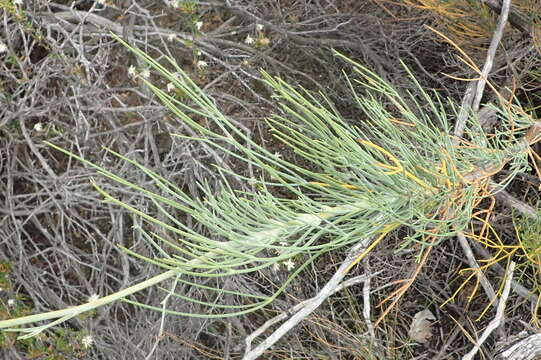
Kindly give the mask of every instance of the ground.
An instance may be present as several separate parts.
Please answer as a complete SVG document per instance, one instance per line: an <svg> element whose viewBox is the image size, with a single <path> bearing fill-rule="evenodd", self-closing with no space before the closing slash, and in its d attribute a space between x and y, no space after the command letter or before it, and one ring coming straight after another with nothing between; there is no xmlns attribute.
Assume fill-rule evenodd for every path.
<svg viewBox="0 0 541 360"><path fill-rule="evenodd" d="M28 1L0 0L3 22L0 37L0 262L0 320L85 303L91 295L105 296L155 275L161 270L126 253L120 246L150 257L155 250L137 229L144 226L141 218L108 201L93 187L92 182L144 213L156 214L156 205L149 199L99 175L94 168L44 144L45 139L141 186L153 185L145 174L104 150L105 146L163 175L195 199L202 196L197 184L207 182L213 190L222 181L213 164L220 164L248 177L259 177L258 170L237 161L229 152L215 150L205 143L168 134L195 135L185 123L165 108L144 81L146 65L110 35L111 31L158 60L168 55L214 100L218 107L257 143L301 166L304 160L271 135L265 117L283 113L261 76L261 69L297 87L325 94L344 120L354 124L364 122L365 115L357 112L342 71L351 72L351 66L335 57L333 49L373 70L402 93L415 90L402 61L425 89L431 89L460 107L469 79L477 77L469 61L482 69L500 12L498 1L378 0L281 0L180 1L174 6L167 0L40 0ZM366 288L359 284L338 291L262 356L267 359L455 359L465 355L496 313L486 293L468 280L470 264L456 236L434 247L412 285L370 335L363 312ZM245 338L268 320L318 293L344 260L347 248L324 254L301 274L269 308L243 316L214 320L167 316L159 337L162 314L120 301L73 319L33 339L16 342L13 333L1 333L0 350L4 359L201 359L242 358ZM490 221L503 245L520 249L483 272L499 295L509 258L516 261L514 290L506 302L506 322L483 344L477 357L491 359L517 335L539 331L535 297L539 295L538 224L521 216L531 210L536 217L540 179L533 169L519 173L494 205L487 199L478 209L490 209ZM496 54L490 80L496 91L508 100L513 93L529 117L538 119L541 51L538 3L516 0ZM417 269L416 246L397 253L396 249L412 231L402 226L388 235L348 276L373 273L369 288L370 321L375 322L387 306L380 303ZM269 295L289 276L287 267L229 279L225 287ZM426 343L412 340L408 332L415 314L427 308L434 316ZM155 288L133 295L130 299L157 306L163 297ZM476 260L491 258L497 250L470 239ZM195 230L205 231L193 217L178 212L177 218ZM171 306L176 311L192 311L198 307L179 300ZM151 71L147 79L167 91L167 82ZM482 103L498 103L496 92L487 88ZM484 227L480 218L471 218L471 233ZM210 119L195 118L201 126L217 129ZM181 292L192 295L197 291L184 284ZM494 179L505 177L512 169L504 168ZM466 287L452 298L463 283Z"/></svg>

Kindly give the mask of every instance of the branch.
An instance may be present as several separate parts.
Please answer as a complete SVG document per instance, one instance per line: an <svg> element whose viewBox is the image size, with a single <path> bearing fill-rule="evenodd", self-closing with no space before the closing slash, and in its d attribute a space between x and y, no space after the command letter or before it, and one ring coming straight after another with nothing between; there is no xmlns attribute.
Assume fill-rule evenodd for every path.
<svg viewBox="0 0 541 360"><path fill-rule="evenodd" d="M456 136L456 142L461 137L464 131L466 119L471 110L477 113L487 79L493 65L493 60L499 43L502 37L504 28L507 21L509 10L510 0L504 0L504 4L498 22L498 24L491 42L488 52L485 64L481 73L478 81L473 81L467 86L466 93L463 99L457 121L456 122L454 132L454 136Z"/></svg>
<svg viewBox="0 0 541 360"><path fill-rule="evenodd" d="M537 333L529 336L517 342L501 353L496 359L499 360L533 360L541 358L541 334Z"/></svg>
<svg viewBox="0 0 541 360"><path fill-rule="evenodd" d="M484 274L480 269L479 271L479 266L475 258L466 238L462 232L459 232L457 235L460 245L466 256L469 266L473 269L477 269L476 275L482 286L486 294L490 300L495 299L496 295L494 289ZM494 305L498 304L498 300L492 303Z"/></svg>
<svg viewBox="0 0 541 360"><path fill-rule="evenodd" d="M263 354L265 350L272 346L290 330L315 310L331 295L343 288L340 283L345 276L350 265L357 261L357 259L368 247L372 242L373 238L371 237L362 240L349 251L345 260L340 266L334 275L320 291L316 296L299 304L292 309L295 313L290 318L254 349L250 350L251 341L271 325L278 321L271 319L271 323L268 322L246 339L247 348L243 360L252 360L257 358ZM290 313L286 313L278 317L280 321Z"/></svg>
<svg viewBox="0 0 541 360"><path fill-rule="evenodd" d="M532 219L536 220L540 220L539 215L535 208L517 199L507 192L502 189L495 194L496 198L504 203L508 206L518 211L522 214L527 216Z"/></svg>
<svg viewBox="0 0 541 360"><path fill-rule="evenodd" d="M503 35L504 30L507 22L511 0L504 0L499 20L488 50L486 60L482 70L480 79L478 80L476 90L476 94L475 98L473 102L473 111L477 112L479 109L480 103L483 96L484 89L490 72L492 69L496 52Z"/></svg>
<svg viewBox="0 0 541 360"><path fill-rule="evenodd" d="M479 350L481 345L485 342L488 337L493 331L499 327L503 320L504 316L505 305L510 292L513 273L516 264L512 261L507 271L507 276L503 292L498 305L496 315L494 319L490 322L477 343L471 351L462 358L462 360L472 360Z"/></svg>

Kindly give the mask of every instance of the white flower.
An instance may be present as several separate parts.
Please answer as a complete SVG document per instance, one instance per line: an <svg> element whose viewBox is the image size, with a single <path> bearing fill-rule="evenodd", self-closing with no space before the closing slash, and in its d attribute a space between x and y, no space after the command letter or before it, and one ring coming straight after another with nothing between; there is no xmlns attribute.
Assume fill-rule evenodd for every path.
<svg viewBox="0 0 541 360"><path fill-rule="evenodd" d="M249 35L248 35L244 41L244 43L249 45L254 43L255 40Z"/></svg>
<svg viewBox="0 0 541 360"><path fill-rule="evenodd" d="M14 0L13 3L15 5L23 5L23 0Z"/></svg>
<svg viewBox="0 0 541 360"><path fill-rule="evenodd" d="M295 263L290 259L286 260L288 261L283 262L283 265L286 266L287 270L290 271L295 268Z"/></svg>
<svg viewBox="0 0 541 360"><path fill-rule="evenodd" d="M34 125L33 129L38 132L42 132L43 130L43 124L40 122L39 122Z"/></svg>
<svg viewBox="0 0 541 360"><path fill-rule="evenodd" d="M198 31L202 28L203 24L203 22L201 21L199 21L195 23L195 27Z"/></svg>
<svg viewBox="0 0 541 360"><path fill-rule="evenodd" d="M141 71L140 76L145 79L148 79L150 77L150 73L149 69L143 69L145 70Z"/></svg>
<svg viewBox="0 0 541 360"><path fill-rule="evenodd" d="M262 24L256 24L256 30L259 31L263 31L264 27L264 25Z"/></svg>
<svg viewBox="0 0 541 360"><path fill-rule="evenodd" d="M93 295L89 296L87 300L89 303L97 301L100 298L99 295L95 294L91 294Z"/></svg>
<svg viewBox="0 0 541 360"><path fill-rule="evenodd" d="M7 45L0 41L0 54L6 52L8 50Z"/></svg>
<svg viewBox="0 0 541 360"><path fill-rule="evenodd" d="M206 61L200 60L196 63L197 68L202 69L208 67L208 63Z"/></svg>
<svg viewBox="0 0 541 360"><path fill-rule="evenodd" d="M97 3L101 5L106 5L106 0L96 0Z"/></svg>
<svg viewBox="0 0 541 360"><path fill-rule="evenodd" d="M176 34L172 33L167 36L167 40L170 42L173 42L176 38Z"/></svg>
<svg viewBox="0 0 541 360"><path fill-rule="evenodd" d="M170 92L174 91L176 88L176 86L171 82L170 81L167 85L167 91Z"/></svg>
<svg viewBox="0 0 541 360"><path fill-rule="evenodd" d="M88 336L84 336L81 340L81 342L84 348L88 348L92 346L94 342L94 340L92 336L90 335L86 335Z"/></svg>
<svg viewBox="0 0 541 360"><path fill-rule="evenodd" d="M275 152L274 155L276 158L281 158L282 156L279 152Z"/></svg>
<svg viewBox="0 0 541 360"><path fill-rule="evenodd" d="M272 269L274 272L278 272L279 270L279 265L278 263L274 263L272 267Z"/></svg>
<svg viewBox="0 0 541 360"><path fill-rule="evenodd" d="M132 78L136 76L136 70L135 66L131 65L128 69L128 76L132 77Z"/></svg>
<svg viewBox="0 0 541 360"><path fill-rule="evenodd" d="M179 1L172 1L171 3L171 7L175 8L175 9L179 8Z"/></svg>
<svg viewBox="0 0 541 360"><path fill-rule="evenodd" d="M198 57L202 55L201 51L199 50L197 50L195 54L197 55L195 56L199 56Z"/></svg>
<svg viewBox="0 0 541 360"><path fill-rule="evenodd" d="M7 301L7 305L10 307L14 307L15 305L15 300L13 299L8 299Z"/></svg>

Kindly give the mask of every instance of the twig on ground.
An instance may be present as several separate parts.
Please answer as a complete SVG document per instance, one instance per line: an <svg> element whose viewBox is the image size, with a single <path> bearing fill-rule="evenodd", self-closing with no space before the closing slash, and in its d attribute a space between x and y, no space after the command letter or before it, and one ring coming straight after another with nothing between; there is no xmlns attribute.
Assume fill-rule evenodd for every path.
<svg viewBox="0 0 541 360"><path fill-rule="evenodd" d="M454 135L456 137L455 141L458 142L460 137L463 135L466 120L471 111L477 112L479 109L480 102L483 95L485 85L487 81L488 75L491 71L496 50L503 34L503 30L507 21L509 10L510 0L504 0L504 3L493 38L490 45L485 64L478 80L472 82L467 86L465 95L463 98L459 114L455 124Z"/></svg>
<svg viewBox="0 0 541 360"><path fill-rule="evenodd" d="M291 317L255 348L251 351L251 342L256 336L264 331L269 327L280 320L287 317L289 313L281 314L279 320L272 319L251 335L246 340L246 351L243 360L252 360L258 358L267 349L275 343L281 338L290 330L316 309L331 295L340 289L342 279L346 276L349 266L357 261L358 256L360 256L372 242L374 238L370 237L362 240L349 251L345 260L340 266L332 277L316 296L299 304L292 309L294 313ZM366 275L361 275L362 280L357 280L357 282L362 281L366 281Z"/></svg>
<svg viewBox="0 0 541 360"><path fill-rule="evenodd" d="M370 277L364 281L363 288L363 315L368 332L374 342L376 339L374 329L371 319L370 312L371 314L370 297L371 288L370 283ZM367 269L366 273L371 273L368 268ZM366 262L365 267L368 267L368 264Z"/></svg>
<svg viewBox="0 0 541 360"><path fill-rule="evenodd" d="M531 206L517 199L507 192L503 190L502 191L498 191L495 195L497 199L501 201L510 207L520 212L520 213L529 217L532 219L539 220L540 218L538 212Z"/></svg>
<svg viewBox="0 0 541 360"><path fill-rule="evenodd" d="M511 289L511 283L515 265L512 261L505 275L507 275L503 292L500 299L497 309L495 318L490 322L478 341L477 342L472 350L463 357L462 360L472 360L479 350L481 346L486 340L491 333L500 326L504 319L504 315L505 305Z"/></svg>
<svg viewBox="0 0 541 360"><path fill-rule="evenodd" d="M529 336L517 342L504 351L498 355L497 360L533 360L538 359L541 355L541 334L537 333Z"/></svg>
<svg viewBox="0 0 541 360"><path fill-rule="evenodd" d="M503 35L504 29L507 22L511 0L504 0L503 3L501 12L496 29L495 31L488 50L486 60L482 70L480 78L477 82L476 90L476 94L474 99L472 108L474 112L478 111L489 74L492 69L496 52Z"/></svg>
<svg viewBox="0 0 541 360"><path fill-rule="evenodd" d="M495 299L496 295L494 289L482 271L476 269L479 269L479 266L475 258L466 238L462 232L458 232L457 236L459 240L459 243L466 256L468 263L472 269L477 270L476 275L482 286L486 294L490 300ZM493 302L493 306L497 306L498 302L497 300Z"/></svg>

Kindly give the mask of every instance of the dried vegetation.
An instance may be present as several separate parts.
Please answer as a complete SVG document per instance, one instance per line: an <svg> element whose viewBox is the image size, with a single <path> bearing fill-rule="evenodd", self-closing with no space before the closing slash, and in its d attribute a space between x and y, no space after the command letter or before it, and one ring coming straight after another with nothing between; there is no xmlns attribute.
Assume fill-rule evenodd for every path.
<svg viewBox="0 0 541 360"><path fill-rule="evenodd" d="M171 137L168 133L189 134L191 130L168 112L140 79L145 65L108 35L112 31L155 57L166 55L174 58L244 131L266 147L295 162L295 155L270 136L262 119L272 112L279 112L261 78L259 69L314 91L323 91L350 122L362 121L363 114L356 114L340 73L345 65L332 56L332 48L372 69L403 93L413 87L399 61L405 62L423 85L461 103L468 83L455 78L474 78L478 75L458 57L467 54L481 68L501 9L497 0L394 0L338 1L278 0L181 1L176 9L165 0L109 0L104 3L89 0L25 1L0 0L2 20L0 40L6 47L0 55L0 259L3 263L0 281L0 317L12 317L15 311L36 312L80 304L93 294L102 296L150 277L157 269L124 253L117 244L147 255L154 251L136 230L142 220L103 200L90 184L91 178L104 189L145 212L155 213L154 203L97 176L94 170L41 143L46 139L142 186L149 179L101 149L105 146L140 162L175 182L194 197L199 196L195 183L219 181L212 164L226 165L249 176L257 176L257 170L241 166L226 153L220 153L202 143ZM536 222L540 180L536 171L521 174L495 202L482 203L463 241L451 239L433 249L415 282L374 330L371 324L389 304L379 304L415 273L415 252L395 252L396 245L409 233L407 227L394 231L350 275L375 274L365 285L352 285L336 293L266 353L263 358L394 359L456 359L468 353L496 312L488 288L499 294L503 289L503 278L509 258L517 262L511 296L506 300L506 321L480 348L484 358L494 358L514 334L539 332L537 310L541 271ZM60 358L115 359L177 359L242 358L246 338L268 320L316 294L343 261L344 253L333 253L319 259L267 310L224 320L203 320L168 317L159 343L156 337L161 325L161 314L123 303L102 308L85 318L77 318L63 325L67 334L52 333L34 342L15 343L13 335L1 335L0 352L5 359L23 359L51 347ZM533 119L539 117L541 75L540 4L534 0L516 0L489 78L503 97L517 96ZM416 312L429 308L437 319L425 343L414 343L407 332ZM227 287L265 293L273 290L258 285L257 277L235 278ZM495 258L496 253L501 257L482 270L488 286L479 288L471 261ZM135 299L158 306L161 299L151 290L135 295ZM259 276L274 279L277 285L286 278L285 268ZM481 109L488 133L495 128L488 109ZM81 346L81 334L92 334L93 345ZM496 94L488 89L482 103L496 102ZM180 302L172 307L178 311L190 311L189 305ZM181 220L197 229L194 219L185 217ZM372 303L368 320L363 304ZM66 347L60 347L58 339L62 334ZM471 260L466 254L468 245L473 253ZM447 40L426 26L446 35Z"/></svg>

